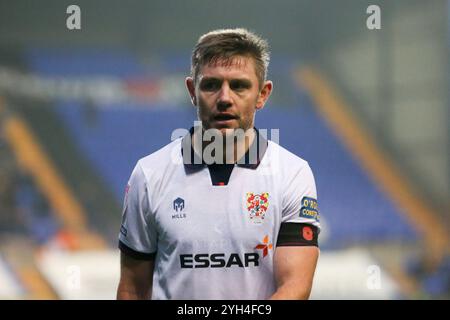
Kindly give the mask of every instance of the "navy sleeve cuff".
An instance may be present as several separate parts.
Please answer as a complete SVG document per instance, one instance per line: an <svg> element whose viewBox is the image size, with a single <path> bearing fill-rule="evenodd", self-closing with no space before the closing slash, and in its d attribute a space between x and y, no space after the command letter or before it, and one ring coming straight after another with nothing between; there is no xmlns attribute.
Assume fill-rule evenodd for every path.
<svg viewBox="0 0 450 320"><path fill-rule="evenodd" d="M121 252L137 260L152 260L155 258L156 254L156 252L152 253L143 253L132 249L125 244L121 241L119 240L118 248L122 251Z"/></svg>

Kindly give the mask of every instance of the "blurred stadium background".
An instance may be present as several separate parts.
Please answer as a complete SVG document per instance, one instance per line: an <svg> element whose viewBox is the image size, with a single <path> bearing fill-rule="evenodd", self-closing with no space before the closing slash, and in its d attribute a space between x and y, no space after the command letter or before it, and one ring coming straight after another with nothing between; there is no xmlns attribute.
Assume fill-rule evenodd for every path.
<svg viewBox="0 0 450 320"><path fill-rule="evenodd" d="M218 27L245 27L267 37L273 55L268 76L275 82L275 90L268 105L255 116L258 128L280 128L280 144L309 161L315 174L322 220L321 255L312 294L312 299L448 299L450 295L449 223L450 219L450 123L449 79L450 7L447 0L419 1L414 0L378 1L351 0L335 1L290 0L276 1L122 1L114 0L1 1L0 10L0 299L114 299L118 280L119 264L116 246L124 187L136 160L168 143L174 129L191 127L196 116L184 88L184 77L189 74L190 52L199 35ZM66 29L67 7L76 3L81 9L81 30ZM371 3L381 7L381 30L368 30L366 9Z"/></svg>

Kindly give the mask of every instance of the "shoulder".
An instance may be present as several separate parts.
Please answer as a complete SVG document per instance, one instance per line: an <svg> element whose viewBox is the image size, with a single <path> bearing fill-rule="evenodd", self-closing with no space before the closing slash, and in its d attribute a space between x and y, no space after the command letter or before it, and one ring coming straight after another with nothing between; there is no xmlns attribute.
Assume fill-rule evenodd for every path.
<svg viewBox="0 0 450 320"><path fill-rule="evenodd" d="M144 157L140 158L137 162L136 166L135 171L138 170L147 178L156 174L165 172L171 168L176 166L182 160L181 153L181 138L175 140L158 150Z"/></svg>
<svg viewBox="0 0 450 320"><path fill-rule="evenodd" d="M269 140L268 145L267 155L269 158L270 162L278 162L279 165L282 172L289 174L305 170L310 170L309 164L306 160L295 154L291 152L285 148L274 142Z"/></svg>

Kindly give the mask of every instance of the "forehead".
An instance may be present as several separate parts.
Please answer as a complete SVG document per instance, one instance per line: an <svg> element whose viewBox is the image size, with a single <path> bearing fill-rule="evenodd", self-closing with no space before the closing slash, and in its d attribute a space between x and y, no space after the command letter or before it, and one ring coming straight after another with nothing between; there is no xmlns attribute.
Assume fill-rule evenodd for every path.
<svg viewBox="0 0 450 320"><path fill-rule="evenodd" d="M205 77L233 78L245 78L257 81L257 77L256 72L255 63L253 58L244 56L236 56L228 58L221 58L215 59L208 63L201 66L199 70L199 75L198 77L200 80Z"/></svg>

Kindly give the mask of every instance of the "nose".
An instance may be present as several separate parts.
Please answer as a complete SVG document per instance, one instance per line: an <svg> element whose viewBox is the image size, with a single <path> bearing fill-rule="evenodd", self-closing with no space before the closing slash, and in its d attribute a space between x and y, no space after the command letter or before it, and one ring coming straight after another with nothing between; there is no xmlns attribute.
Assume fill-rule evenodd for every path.
<svg viewBox="0 0 450 320"><path fill-rule="evenodd" d="M225 109L231 106L232 104L231 90L227 82L224 82L219 93L217 104L218 109Z"/></svg>

